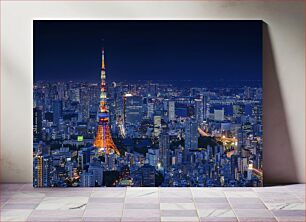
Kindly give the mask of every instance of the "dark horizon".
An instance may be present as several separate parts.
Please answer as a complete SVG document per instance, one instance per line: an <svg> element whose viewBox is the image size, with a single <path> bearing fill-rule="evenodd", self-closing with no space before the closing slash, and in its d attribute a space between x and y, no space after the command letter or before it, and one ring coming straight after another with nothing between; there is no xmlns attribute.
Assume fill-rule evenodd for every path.
<svg viewBox="0 0 306 222"><path fill-rule="evenodd" d="M247 80L262 82L262 21L34 21L34 81L46 80L55 81L81 81L98 82L100 78L101 48L105 47L106 67L106 73L108 81L146 81L150 80L163 81L175 80L179 81L188 80L192 82L237 82Z"/></svg>
<svg viewBox="0 0 306 222"><path fill-rule="evenodd" d="M111 82L126 84L164 84L171 85L175 87L190 88L205 88L209 89L218 88L239 88L243 87L262 88L262 80L253 80L231 81L226 81L222 80L218 81L202 81L180 80L136 80L132 81L124 80L118 81L107 81L107 87L113 83ZM77 81L69 80L38 80L33 82L35 83L33 84L45 83L49 83L54 84L62 82L62 83L66 83L71 82L77 84L82 84L80 83L89 84L95 84L99 85L101 81L97 80L75 80Z"/></svg>

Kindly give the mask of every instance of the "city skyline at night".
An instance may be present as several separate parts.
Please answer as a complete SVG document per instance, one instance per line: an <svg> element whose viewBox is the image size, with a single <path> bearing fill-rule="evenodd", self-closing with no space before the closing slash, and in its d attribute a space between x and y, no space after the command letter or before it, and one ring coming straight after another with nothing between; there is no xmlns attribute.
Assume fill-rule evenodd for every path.
<svg viewBox="0 0 306 222"><path fill-rule="evenodd" d="M33 148L33 187L101 187L105 186L122 187L132 186L137 187L217 187L262 186L263 182L262 156L263 152L262 98L261 21L35 21L34 26ZM100 34L109 39L101 44ZM89 44L81 44L85 35ZM93 32L99 27L103 31ZM177 40L173 36L180 36Z"/></svg>

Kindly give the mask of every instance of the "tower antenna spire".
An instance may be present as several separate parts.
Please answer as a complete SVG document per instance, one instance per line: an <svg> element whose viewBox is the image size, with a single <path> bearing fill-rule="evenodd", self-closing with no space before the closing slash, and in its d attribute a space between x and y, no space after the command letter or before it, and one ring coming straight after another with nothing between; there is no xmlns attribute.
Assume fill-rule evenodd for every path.
<svg viewBox="0 0 306 222"><path fill-rule="evenodd" d="M99 111L97 115L98 123L98 128L94 142L94 146L99 149L99 153L103 153L105 154L116 153L117 155L121 155L118 149L114 143L112 138L111 135L109 123L109 112L106 104L107 100L106 79L105 64L104 51L104 47L102 47L101 64L101 79L100 94Z"/></svg>
<svg viewBox="0 0 306 222"><path fill-rule="evenodd" d="M104 38L102 38L101 41L101 49L103 52L104 48L104 44L105 46L104 42Z"/></svg>

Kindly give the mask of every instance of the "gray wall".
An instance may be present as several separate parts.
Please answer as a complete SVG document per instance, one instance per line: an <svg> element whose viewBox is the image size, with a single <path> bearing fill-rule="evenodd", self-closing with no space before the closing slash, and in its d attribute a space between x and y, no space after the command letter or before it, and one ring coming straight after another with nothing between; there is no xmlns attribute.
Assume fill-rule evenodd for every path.
<svg viewBox="0 0 306 222"><path fill-rule="evenodd" d="M12 1L1 2L1 155L1 182L32 182L32 81L33 77L32 44L32 19L173 19L260 19L265 22L264 31L264 159L264 172L265 184L298 183L305 183L305 70L304 1L287 1L200 1L177 1L117 2L98 1L93 3L88 3L84 1L46 2L34 1L30 2Z"/></svg>

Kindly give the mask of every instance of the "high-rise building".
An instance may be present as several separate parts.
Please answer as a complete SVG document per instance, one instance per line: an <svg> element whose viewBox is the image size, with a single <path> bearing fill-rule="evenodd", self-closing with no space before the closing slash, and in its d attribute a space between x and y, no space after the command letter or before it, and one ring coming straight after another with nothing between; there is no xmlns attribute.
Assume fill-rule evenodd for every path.
<svg viewBox="0 0 306 222"><path fill-rule="evenodd" d="M154 136L157 137L160 135L161 131L161 116L154 116Z"/></svg>
<svg viewBox="0 0 306 222"><path fill-rule="evenodd" d="M159 142L160 156L160 160L162 164L163 167L166 168L168 167L169 160L168 159L168 155L170 148L170 139L169 134L165 133L162 133L159 138Z"/></svg>
<svg viewBox="0 0 306 222"><path fill-rule="evenodd" d="M154 103L150 102L148 102L147 105L147 118L151 118L149 119L153 118L154 112Z"/></svg>
<svg viewBox="0 0 306 222"><path fill-rule="evenodd" d="M247 180L251 180L252 179L253 169L253 163L249 163L247 173Z"/></svg>
<svg viewBox="0 0 306 222"><path fill-rule="evenodd" d="M51 186L51 182L52 174L51 176L52 166L52 157L48 155L47 155L43 157L43 179L42 177L43 183L43 187L49 187Z"/></svg>
<svg viewBox="0 0 306 222"><path fill-rule="evenodd" d="M82 121L85 122L89 117L90 97L89 90L85 89L87 88L82 88L81 91L80 96L81 94L81 102L79 106L79 121L82 122Z"/></svg>
<svg viewBox="0 0 306 222"><path fill-rule="evenodd" d="M236 173L238 170L238 157L235 155L231 155L230 162L231 180L232 179L236 179Z"/></svg>
<svg viewBox="0 0 306 222"><path fill-rule="evenodd" d="M185 123L185 148L187 151L192 150L194 150L198 148L198 125L196 121L197 120L191 119L187 119Z"/></svg>
<svg viewBox="0 0 306 222"><path fill-rule="evenodd" d="M252 109L252 115L255 119L257 123L261 123L262 121L262 105L260 104L255 104Z"/></svg>
<svg viewBox="0 0 306 222"><path fill-rule="evenodd" d="M41 156L35 156L33 159L33 186L36 187L43 187L43 157Z"/></svg>
<svg viewBox="0 0 306 222"><path fill-rule="evenodd" d="M203 95L203 119L206 120L207 120L209 113L207 101L207 96L205 95Z"/></svg>
<svg viewBox="0 0 306 222"><path fill-rule="evenodd" d="M40 108L36 107L34 108L33 109L33 132L34 142L37 142L42 139L42 122L43 118L42 115L42 110Z"/></svg>
<svg viewBox="0 0 306 222"><path fill-rule="evenodd" d="M141 186L146 187L154 187L155 185L155 167L148 165L150 164L145 164L144 166L140 168L141 172Z"/></svg>
<svg viewBox="0 0 306 222"><path fill-rule="evenodd" d="M146 155L146 157L148 161L149 165L156 167L158 163L159 157L159 149L148 149L148 151Z"/></svg>
<svg viewBox="0 0 306 222"><path fill-rule="evenodd" d="M195 116L196 120L199 124L203 122L204 114L204 109L203 111L204 106L203 103L203 99L195 99Z"/></svg>
<svg viewBox="0 0 306 222"><path fill-rule="evenodd" d="M253 96L251 96L252 91L250 87L245 87L244 90L244 95L245 99L249 99Z"/></svg>
<svg viewBox="0 0 306 222"><path fill-rule="evenodd" d="M80 102L80 89L78 88L74 88L70 90L70 97L72 102Z"/></svg>
<svg viewBox="0 0 306 222"><path fill-rule="evenodd" d="M51 182L52 174L51 176L52 165L52 161L51 156L46 156L38 155L34 157L33 166L33 186L36 187L49 187L51 186Z"/></svg>
<svg viewBox="0 0 306 222"><path fill-rule="evenodd" d="M79 152L78 154L77 161L77 165L82 171L84 168L85 162L84 164L85 160L84 162L84 156L83 152Z"/></svg>
<svg viewBox="0 0 306 222"><path fill-rule="evenodd" d="M134 125L139 125L142 119L143 115L142 108L143 110L142 97L138 96L128 96L130 97L126 97L126 111L125 109L126 115L126 123L128 123Z"/></svg>
<svg viewBox="0 0 306 222"><path fill-rule="evenodd" d="M224 109L219 110L215 109L214 110L214 120L217 121L223 121L224 119Z"/></svg>
<svg viewBox="0 0 306 222"><path fill-rule="evenodd" d="M94 187L95 185L95 180L94 176L92 172L83 172L80 176L80 186L83 187Z"/></svg>
<svg viewBox="0 0 306 222"><path fill-rule="evenodd" d="M53 121L55 125L59 126L60 120L62 117L63 105L61 100L56 100L54 101L53 102Z"/></svg>
<svg viewBox="0 0 306 222"><path fill-rule="evenodd" d="M243 104L234 104L233 107L233 117L242 117L240 116L244 115L245 105Z"/></svg>
<svg viewBox="0 0 306 222"><path fill-rule="evenodd" d="M117 157L115 153L111 153L113 154L110 154L105 157L104 170L105 171L112 171L117 170L116 161L116 157Z"/></svg>
<svg viewBox="0 0 306 222"><path fill-rule="evenodd" d="M175 101L171 101L170 99L168 106L168 117L169 121L171 121L175 120Z"/></svg>

